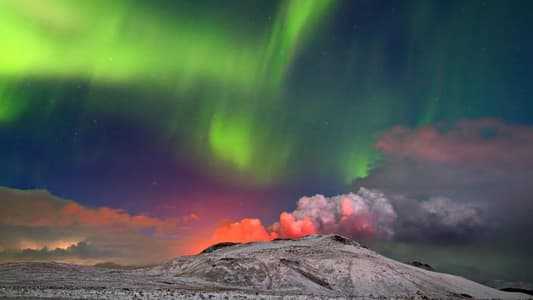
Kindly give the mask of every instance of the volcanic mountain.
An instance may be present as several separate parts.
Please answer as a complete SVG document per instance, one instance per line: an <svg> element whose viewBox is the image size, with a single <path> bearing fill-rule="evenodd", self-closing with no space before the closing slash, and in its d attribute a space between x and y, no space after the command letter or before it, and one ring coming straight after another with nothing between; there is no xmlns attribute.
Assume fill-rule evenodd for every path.
<svg viewBox="0 0 533 300"><path fill-rule="evenodd" d="M274 298L289 297L337 298L412 299L528 299L528 295L500 291L456 276L434 272L398 262L380 255L352 240L338 235L315 235L296 240L275 240L271 242L239 244L227 243L212 246L196 256L179 257L162 265L131 270L98 268L49 263L13 263L0 265L0 297L39 297L116 299L125 298L145 298L170 299L178 297L192 298L231 297L242 299L262 297Z"/></svg>

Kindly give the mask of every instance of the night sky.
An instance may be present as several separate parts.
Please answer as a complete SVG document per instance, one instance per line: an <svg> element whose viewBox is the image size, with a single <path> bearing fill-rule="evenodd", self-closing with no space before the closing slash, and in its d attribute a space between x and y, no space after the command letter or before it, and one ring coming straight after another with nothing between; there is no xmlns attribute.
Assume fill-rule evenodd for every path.
<svg viewBox="0 0 533 300"><path fill-rule="evenodd" d="M269 240L278 237L297 237L312 233L337 232L360 239L385 254L401 260L423 260L438 269L481 281L532 282L533 224L533 82L533 3L529 1L360 1L306 0L268 1L0 0L0 235L0 260L37 259L90 263L108 261L130 264L152 263L178 255L194 253L213 242Z"/></svg>

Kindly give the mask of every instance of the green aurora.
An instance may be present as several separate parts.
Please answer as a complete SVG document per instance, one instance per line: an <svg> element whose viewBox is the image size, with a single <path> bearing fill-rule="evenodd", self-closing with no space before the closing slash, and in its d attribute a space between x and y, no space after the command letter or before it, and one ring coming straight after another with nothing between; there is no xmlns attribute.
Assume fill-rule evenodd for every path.
<svg viewBox="0 0 533 300"><path fill-rule="evenodd" d="M283 80L284 73L290 64L298 46L310 34L321 18L333 8L333 1L293 1L282 4L274 21L272 30L268 30L264 36L257 36L257 32L246 33L231 25L206 16L199 18L187 10L178 16L167 15L146 3L124 0L115 1L110 4L104 0L87 1L50 0L45 4L32 1L7 0L0 3L0 16L2 20L1 36L3 43L0 73L5 76L36 76L89 78L98 82L125 82L150 80L150 76L158 77L157 82L182 91L189 89L198 82L211 81L245 90L256 89L262 85L271 85L263 82L268 78L272 85ZM168 77L166 81L160 82L160 77Z"/></svg>
<svg viewBox="0 0 533 300"><path fill-rule="evenodd" d="M146 3L126 0L115 1L110 5L104 0L89 1L50 0L45 4L32 1L8 1L0 2L0 39L4 42L0 62L0 76L13 80L27 78L41 78L90 80L94 85L147 84L156 86L177 98L187 97L196 89L209 85L217 87L201 101L220 108L198 113L206 117L208 142L211 153L217 160L225 161L239 170L255 174L257 179L266 180L278 170L287 152L284 145L274 145L276 152L284 152L265 159L264 164L269 164L269 171L257 172L265 158L258 147L265 145L273 132L261 129L253 116L257 106L250 102L276 102L286 73L297 52L325 17L334 10L334 2L330 0L316 1L287 1L279 5L271 28L246 32L232 24L208 16L198 17L195 8L182 4L183 13L176 17ZM13 123L22 112L22 106L30 101L16 96L9 84L2 84L0 121ZM101 100L94 97L91 106L113 106L112 99ZM220 94L219 89L235 91L228 95ZM176 100L175 110L179 111L183 104ZM258 99L257 95L265 93L269 96ZM172 125L164 130L174 130ZM234 106L241 107L235 112Z"/></svg>
<svg viewBox="0 0 533 300"><path fill-rule="evenodd" d="M498 61L512 50L494 45L494 40L504 45L517 37L495 26L491 19L506 19L512 11L493 4L476 19L468 17L480 10L479 3L451 4L449 12L442 13L438 2L412 1L401 5L406 14L398 15L384 10L376 20L361 14L361 26L354 25L341 43L331 32L342 27L342 13L354 5L348 2L329 0L218 4L214 2L196 3L188 1L137 1L5 0L0 2L0 126L15 126L36 113L49 119L62 118L56 114L65 103L76 101L80 110L87 114L108 114L121 116L153 128L158 138L172 144L177 153L187 152L192 159L216 173L230 171L228 177L260 185L286 181L309 172L321 177L334 177L347 184L358 178L365 178L380 158L373 145L379 133L397 124L421 126L438 121L481 116L497 112L504 115L514 113L497 101L508 90L500 79L513 70ZM389 33L379 29L388 22L396 23ZM405 37L399 46L394 36ZM28 93L27 83L36 88ZM392 46L402 51L389 51ZM76 90L80 86L84 87L82 93ZM243 13L235 16L236 8Z"/></svg>

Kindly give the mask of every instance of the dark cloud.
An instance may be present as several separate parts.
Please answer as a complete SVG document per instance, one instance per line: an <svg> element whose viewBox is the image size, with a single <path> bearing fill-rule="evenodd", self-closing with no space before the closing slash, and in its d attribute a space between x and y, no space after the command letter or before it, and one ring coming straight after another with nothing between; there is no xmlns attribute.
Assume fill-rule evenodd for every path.
<svg viewBox="0 0 533 300"><path fill-rule="evenodd" d="M101 260L106 257L116 254L117 253L108 252L101 250L94 246L86 242L82 241L64 248L49 249L47 246L40 249L15 249L0 251L0 260L7 261L39 260L69 260L78 261L94 259L96 261Z"/></svg>
<svg viewBox="0 0 533 300"><path fill-rule="evenodd" d="M395 225L395 240L406 241L418 241L438 243L461 242L470 240L473 236L481 234L487 230L490 224L486 217L484 207L469 203L461 203L445 197L434 197L424 201L418 201L414 199L403 196L391 196L391 201L398 215L397 223Z"/></svg>

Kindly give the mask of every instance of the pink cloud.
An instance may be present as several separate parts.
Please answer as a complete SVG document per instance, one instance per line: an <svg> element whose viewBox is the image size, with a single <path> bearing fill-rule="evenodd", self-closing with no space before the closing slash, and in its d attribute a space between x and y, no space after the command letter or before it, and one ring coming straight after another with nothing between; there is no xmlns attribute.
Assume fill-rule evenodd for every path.
<svg viewBox="0 0 533 300"><path fill-rule="evenodd" d="M395 127L380 138L377 144L377 148L386 154L396 156L447 164L477 166L487 167L492 166L496 167L507 166L518 168L528 168L533 166L533 129L529 127L516 125L510 125L496 119L480 119L460 122L450 129L442 130L430 126L417 129L410 129L402 127Z"/></svg>

